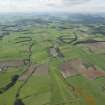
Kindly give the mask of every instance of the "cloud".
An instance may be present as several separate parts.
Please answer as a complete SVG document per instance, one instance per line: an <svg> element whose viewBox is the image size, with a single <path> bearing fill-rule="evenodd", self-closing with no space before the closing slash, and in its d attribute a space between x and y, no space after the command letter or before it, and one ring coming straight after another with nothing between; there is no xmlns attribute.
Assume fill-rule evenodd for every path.
<svg viewBox="0 0 105 105"><path fill-rule="evenodd" d="M104 11L105 13L105 0L0 0L0 12L28 12L33 11L31 12L36 11L59 11L74 12L99 12Z"/></svg>
<svg viewBox="0 0 105 105"><path fill-rule="evenodd" d="M89 0L63 0L63 3L68 4L79 4L91 1Z"/></svg>

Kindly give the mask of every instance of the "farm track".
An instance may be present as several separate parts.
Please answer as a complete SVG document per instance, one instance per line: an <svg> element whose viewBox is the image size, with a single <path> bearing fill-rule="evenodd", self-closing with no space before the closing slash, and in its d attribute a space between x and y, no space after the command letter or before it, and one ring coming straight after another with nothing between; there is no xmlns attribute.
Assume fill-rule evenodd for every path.
<svg viewBox="0 0 105 105"><path fill-rule="evenodd" d="M75 103L76 101L77 100L78 105L80 105L80 100L78 100L78 97L82 96L84 98L84 101L88 104L90 105L96 105L96 103L94 97L91 96L91 95L88 95L81 90L78 90L78 88L75 87L74 86L66 81L66 79L64 78L64 76L60 73L61 76L60 77L62 79L62 81L64 81L64 82L68 87L68 89L72 91L75 98L77 98L77 99L75 99L75 101L74 102L72 101L71 102L69 101L68 102L66 101L67 102L61 103L59 104L59 103L58 104L54 104L54 105L69 105L69 104L72 105L73 104L73 105L77 105L77 104ZM56 48L59 49L59 52L57 52L57 50L55 49L56 52L54 52L54 54L50 51L50 56L57 58L60 60L62 59L62 61L64 61L64 56L62 58L59 57L59 52L62 53L60 52L59 46ZM73 39L73 41L70 42L67 42L67 43L61 40L61 39L57 39L57 40L60 40L63 43L69 44L72 43L77 40L77 36L76 39ZM42 105L52 105L51 103L47 103ZM52 48L54 48L54 46ZM55 54L55 53L57 53L57 54ZM56 56L53 56L56 55ZM71 39L70 39L71 40ZM57 41L56 41L57 42ZM59 58L60 58L60 59ZM77 95L78 94L78 95Z"/></svg>
<svg viewBox="0 0 105 105"><path fill-rule="evenodd" d="M31 77L33 73L34 73L37 68L37 67L34 63L33 65L31 60L32 52L32 48L34 44L33 45L32 38L30 37L18 37L18 39L23 39L21 41L17 41L16 43L21 44L28 42L29 42L28 51L28 56L27 60L28 62L26 70L20 75L19 80L22 80L23 82L18 89L16 93L16 98L13 105L25 105L22 100L23 99L20 99L21 90L25 85Z"/></svg>
<svg viewBox="0 0 105 105"><path fill-rule="evenodd" d="M31 71L30 72L26 77L27 80L28 76L30 77L31 73L33 73L34 69L34 67L35 66L31 65L31 61L32 49L33 43L29 45L28 50L29 51L28 54L29 52L28 62L27 66L28 65L26 70L24 71L23 72L19 77L19 75L15 75L14 78L13 76L11 82L4 86L5 87L0 88L0 94L2 94L7 91L16 84L17 81L17 79L18 81L21 76L22 75L28 71L28 72ZM3 70L5 70L10 67L15 67L16 68L21 66L26 65L25 62L25 60L22 60L19 59L15 60L6 60L8 61L4 60L0 61L0 68ZM28 42L32 41L32 40L31 36L30 39L31 40L27 40L20 42L21 41L17 42L15 43L20 43L30 41ZM20 38L24 39L25 37L19 37ZM27 38L29 38L30 37L26 37ZM27 70L28 68L29 70Z"/></svg>
<svg viewBox="0 0 105 105"><path fill-rule="evenodd" d="M24 72L26 73L21 76L23 77L19 77L19 80L23 80L23 82L18 89L16 93L16 99L14 103L14 105L26 105L21 101L23 100L19 98L21 93L21 89L25 86L25 83L26 85L29 79L30 79L32 75L35 71L37 68L37 66L35 65L30 65L28 69L27 68L27 72Z"/></svg>
<svg viewBox="0 0 105 105"><path fill-rule="evenodd" d="M15 100L13 105L25 105L23 101L23 100L28 98L34 95L38 95L33 93L32 95L29 95L25 97L20 99L21 90L25 85L25 83L26 85L28 81L36 70L37 70L38 66L37 64L33 64L31 59L32 53L32 48L34 44L32 42L32 38L28 37L19 37L16 39L22 39L21 41L17 41L16 44L22 44L26 42L29 42L28 53L27 60L28 62L26 64L27 68L26 69L18 78L14 83L16 83L17 80L21 80L22 82L22 83L18 89L17 90ZM58 61L64 61L64 56L62 52L60 50L59 46L55 47L57 45L59 45L59 43L55 43L54 43L55 45L54 45L48 49L49 51L49 55L50 55L49 59L50 59L49 62L52 62L50 58L52 57L54 57L58 59L60 60ZM72 91L73 94L74 92L73 96L75 97L75 91L76 93L76 94L80 94L80 96L83 96L83 97L87 98L88 97L83 95L85 94L83 94L81 95L80 90L79 92L78 89L75 88L72 84L68 83L61 73L58 73L61 75L57 77L60 78L59 79L63 81L66 86L67 84L67 90ZM74 37L76 38L66 38L65 37L63 41L62 37L58 38L56 42L58 41L59 42L59 40L63 43L70 44L74 42L75 41L77 41L77 36ZM78 99L72 100L72 97L71 100L69 100L65 102L54 104L53 105L70 105L68 104L72 105L72 104L74 105L74 103L79 103L76 105L80 105L79 102L79 100ZM51 103L47 103L45 104L42 105L51 105L53 104ZM95 105L97 104L93 104L89 103L89 105ZM57 83L60 81L57 81L57 78L55 82ZM67 43L65 40L67 39ZM68 39L70 40L69 42ZM10 61L9 63L11 64ZM63 89L62 86L61 88ZM55 75L57 76L57 74ZM11 84L10 82L9 84ZM23 40L24 39L26 40ZM7 85L8 87L8 84Z"/></svg>
<svg viewBox="0 0 105 105"><path fill-rule="evenodd" d="M20 41L16 41L16 44L21 44L29 42L27 43L29 43L28 50L28 55L27 62L28 60L27 64L25 64L25 60L15 60L17 61L14 60L10 61L12 60L8 61L0 61L0 68L4 70L5 69L9 68L10 67L16 67L16 68L21 66L26 65L27 67L25 71L24 70L20 76L18 75L14 75L16 76L12 77L11 82L9 83L4 87L0 88L0 94L2 94L6 92L7 91L16 84L17 80L19 80L21 77L23 79L24 76L24 81L23 82L18 89L16 93L16 98L14 102L14 105L25 105L21 99L19 98L21 90L28 81L32 75L35 71L37 67L36 65L33 65L31 61L32 49L33 46L32 39L31 37L19 37L16 39L20 39L18 40L23 39Z"/></svg>
<svg viewBox="0 0 105 105"><path fill-rule="evenodd" d="M58 73L55 72L55 76L56 74L57 78L60 78L58 80L56 79L55 83L56 82L59 88L59 86L60 85L60 90L61 88L62 90L63 91L67 91L71 93L69 94L72 94L72 96L70 96L68 101L60 103L54 104L50 103L42 104L45 105L69 105L69 104L73 105L71 104L76 105L80 105L79 100L75 99L74 101L74 96L76 99L74 92L75 92L75 88L72 84L68 83L60 72L59 70L59 76ZM51 63L52 62L51 57L53 57L59 59L59 61L63 61L64 63L64 56L61 51L60 52L59 45L57 42L57 40L56 43L51 47L49 49L50 58L48 59L50 59L49 62ZM57 39L59 42L59 40L63 42L64 43L66 42L64 42L60 39L59 38ZM62 83L61 86L59 82L62 81L63 84ZM65 85L66 87L65 89L63 85ZM55 47L57 44L58 46L56 47ZM71 42L70 40L69 45ZM67 41L66 45L68 43ZM74 40L73 38L73 40L72 43ZM62 54L62 56L60 55ZM73 91L71 92L69 91ZM70 39L71 41L71 38Z"/></svg>

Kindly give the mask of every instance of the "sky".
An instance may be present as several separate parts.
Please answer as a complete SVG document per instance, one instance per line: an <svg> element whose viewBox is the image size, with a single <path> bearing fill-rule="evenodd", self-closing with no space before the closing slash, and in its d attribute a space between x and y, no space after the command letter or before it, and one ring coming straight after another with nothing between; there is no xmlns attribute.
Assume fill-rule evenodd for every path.
<svg viewBox="0 0 105 105"><path fill-rule="evenodd" d="M0 12L29 12L44 11L53 11L53 12L57 11L72 12L105 12L105 0L0 0Z"/></svg>

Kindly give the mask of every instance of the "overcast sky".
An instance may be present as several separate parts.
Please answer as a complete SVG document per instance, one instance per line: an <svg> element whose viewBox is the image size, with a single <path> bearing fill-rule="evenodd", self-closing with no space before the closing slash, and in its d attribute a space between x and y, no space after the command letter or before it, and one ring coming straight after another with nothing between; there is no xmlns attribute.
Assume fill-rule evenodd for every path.
<svg viewBox="0 0 105 105"><path fill-rule="evenodd" d="M105 0L0 0L0 12L27 12L42 11L59 11L74 12L105 12Z"/></svg>

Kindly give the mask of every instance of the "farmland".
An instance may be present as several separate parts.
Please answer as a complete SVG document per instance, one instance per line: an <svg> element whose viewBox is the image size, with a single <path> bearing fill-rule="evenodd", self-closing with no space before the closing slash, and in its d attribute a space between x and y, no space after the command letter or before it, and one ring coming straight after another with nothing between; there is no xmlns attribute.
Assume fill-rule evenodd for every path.
<svg viewBox="0 0 105 105"><path fill-rule="evenodd" d="M86 15L67 14L64 17L64 14L54 15L46 14L48 15L32 15L28 14L22 15L22 14L17 17L12 15L7 19L0 21L0 105L105 105L105 23L103 22L105 18L102 20L101 15L98 19L90 15L88 19Z"/></svg>

